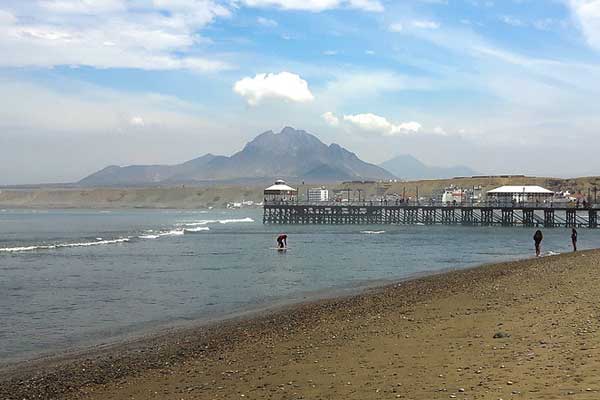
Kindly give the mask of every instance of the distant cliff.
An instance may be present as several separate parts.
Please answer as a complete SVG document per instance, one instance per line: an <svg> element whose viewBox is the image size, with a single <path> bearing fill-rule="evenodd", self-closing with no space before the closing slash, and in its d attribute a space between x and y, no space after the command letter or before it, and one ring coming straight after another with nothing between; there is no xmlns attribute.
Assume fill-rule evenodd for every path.
<svg viewBox="0 0 600 400"><path fill-rule="evenodd" d="M447 167L429 166L423 163L411 155L400 155L378 165L402 179L410 180L417 179L442 179L478 175L479 173L469 167L460 165L456 166Z"/></svg>

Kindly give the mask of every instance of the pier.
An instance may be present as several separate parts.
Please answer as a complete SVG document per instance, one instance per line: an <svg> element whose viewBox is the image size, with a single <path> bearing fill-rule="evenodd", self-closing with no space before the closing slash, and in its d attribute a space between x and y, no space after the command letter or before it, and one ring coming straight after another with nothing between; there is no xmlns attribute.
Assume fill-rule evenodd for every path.
<svg viewBox="0 0 600 400"><path fill-rule="evenodd" d="M339 225L344 224L367 225L389 224L408 225L420 224L425 225L505 226L542 227L549 228L553 227L598 228L598 208L590 206L585 208L564 206L558 207L548 204L529 204L505 205L483 204L455 205L425 205L405 203L388 205L384 203L380 204L367 203L355 204L314 204L290 203L273 201L264 203L263 224L316 224Z"/></svg>

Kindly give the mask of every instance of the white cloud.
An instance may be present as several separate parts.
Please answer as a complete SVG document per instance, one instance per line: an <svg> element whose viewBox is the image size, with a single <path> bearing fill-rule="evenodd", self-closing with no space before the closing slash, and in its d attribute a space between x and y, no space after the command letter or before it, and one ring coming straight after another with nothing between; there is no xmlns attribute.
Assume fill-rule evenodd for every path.
<svg viewBox="0 0 600 400"><path fill-rule="evenodd" d="M517 17L506 15L500 17L500 19L503 23L516 27L522 27L526 26L526 23Z"/></svg>
<svg viewBox="0 0 600 400"><path fill-rule="evenodd" d="M597 49L600 49L600 0L568 0L568 4L570 7L573 15L580 27L589 45Z"/></svg>
<svg viewBox="0 0 600 400"><path fill-rule="evenodd" d="M245 5L251 7L276 7L288 10L299 10L317 12L339 8L351 8L371 12L380 12L384 11L384 7L379 0L239 0Z"/></svg>
<svg viewBox="0 0 600 400"><path fill-rule="evenodd" d="M393 23L388 27L389 31L394 32L399 32L403 31L404 27L402 23Z"/></svg>
<svg viewBox="0 0 600 400"><path fill-rule="evenodd" d="M321 117L323 118L328 125L336 127L339 125L339 119L334 113L330 112L325 112Z"/></svg>
<svg viewBox="0 0 600 400"><path fill-rule="evenodd" d="M436 127L435 127L433 131L435 134L444 135L444 136L448 134L442 127L438 126Z"/></svg>
<svg viewBox="0 0 600 400"><path fill-rule="evenodd" d="M144 120L141 116L133 116L129 121L130 125L136 127L142 127L145 125L145 121Z"/></svg>
<svg viewBox="0 0 600 400"><path fill-rule="evenodd" d="M434 30L439 29L440 25L437 21L423 20L413 20L405 23L399 22L393 23L389 25L388 30L392 32L401 32L409 28L415 29Z"/></svg>
<svg viewBox="0 0 600 400"><path fill-rule="evenodd" d="M214 71L233 68L230 64L213 56L190 54L192 49L202 39L197 32L218 17L227 17L230 11L212 0L154 0L150 2L130 2L122 0L81 0L77 1L57 0L33 0L22 3L11 3L4 7L0 5L0 56L0 66L15 67L51 67L60 65L89 66L100 68L132 68L153 70L184 69L203 71Z"/></svg>
<svg viewBox="0 0 600 400"><path fill-rule="evenodd" d="M365 114L345 115L342 119L365 131L380 134L384 136L396 136L419 132L423 127L417 122L406 122L397 124L393 124L384 117L370 113L363 113Z"/></svg>
<svg viewBox="0 0 600 400"><path fill-rule="evenodd" d="M89 14L101 12L109 12L122 11L126 9L125 2L121 0L51 0L42 2L40 5L50 11L61 13L84 14Z"/></svg>
<svg viewBox="0 0 600 400"><path fill-rule="evenodd" d="M437 29L441 26L438 22L426 20L416 20L411 22L411 24L414 28L423 29Z"/></svg>
<svg viewBox="0 0 600 400"><path fill-rule="evenodd" d="M329 56L333 56L338 54L338 51L336 50L327 50L323 52L323 55Z"/></svg>
<svg viewBox="0 0 600 400"><path fill-rule="evenodd" d="M349 0L349 7L359 9L372 12L383 12L384 8L382 4L377 0Z"/></svg>
<svg viewBox="0 0 600 400"><path fill-rule="evenodd" d="M249 105L253 106L257 105L265 99L279 99L296 102L307 102L312 101L314 97L310 90L306 81L302 79L299 75L284 71L280 73L257 74L254 78L246 77L236 82L233 88L234 92L245 98Z"/></svg>
<svg viewBox="0 0 600 400"><path fill-rule="evenodd" d="M262 26L272 28L277 27L278 25L277 21L275 21L275 20L263 17L258 17L257 19L257 23Z"/></svg>

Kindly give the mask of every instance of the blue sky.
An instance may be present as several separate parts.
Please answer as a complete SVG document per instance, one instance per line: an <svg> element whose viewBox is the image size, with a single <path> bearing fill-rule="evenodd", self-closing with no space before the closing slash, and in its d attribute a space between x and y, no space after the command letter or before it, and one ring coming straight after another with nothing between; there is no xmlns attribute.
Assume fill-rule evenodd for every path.
<svg viewBox="0 0 600 400"><path fill-rule="evenodd" d="M0 9L0 184L72 181L109 164L176 163L207 153L232 154L257 134L289 125L310 131L327 143L338 142L368 161L379 163L398 154L410 153L428 163L439 165L466 164L484 173L520 173L562 176L600 174L599 146L600 110L600 0L227 0L3 0Z"/></svg>

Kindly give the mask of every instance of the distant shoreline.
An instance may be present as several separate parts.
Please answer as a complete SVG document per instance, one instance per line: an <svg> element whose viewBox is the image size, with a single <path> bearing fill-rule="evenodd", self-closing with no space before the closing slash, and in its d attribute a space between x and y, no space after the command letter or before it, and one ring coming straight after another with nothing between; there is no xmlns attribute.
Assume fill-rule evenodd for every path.
<svg viewBox="0 0 600 400"><path fill-rule="evenodd" d="M266 185L258 183L246 184L221 184L198 186L183 185L171 186L93 187L62 187L58 186L35 188L22 188L16 189L0 188L0 208L55 209L101 209L105 208L124 209L163 209L167 208L182 209L222 208L229 204L244 201L263 202L263 191ZM378 196L394 196L403 195L414 198L418 190L419 196L430 196L452 185L465 188L481 186L484 191L504 185L539 185L554 191L568 190L573 193L578 192L594 195L594 188L600 187L600 177L587 177L567 179L544 177L493 177L480 177L403 181L361 182L341 182L324 184L331 191L355 194L359 190L363 199L374 198ZM290 181L289 184L298 189L301 199L309 188L323 185L323 183L306 182L305 184Z"/></svg>
<svg viewBox="0 0 600 400"><path fill-rule="evenodd" d="M328 298L271 308L206 326L167 330L161 333L118 344L98 347L57 357L20 363L0 372L0 398L11 398L18 393L23 397L76 397L99 385L113 387L114 383L131 379L135 376L152 376L155 371L182 367L195 360L203 360L218 365L231 354L244 351L267 340L275 345L288 337L304 337L303 331L308 330L319 336L330 329L337 330L339 335L346 335L341 327L334 328L329 324L339 325L346 315L353 320L364 318L366 322L377 315L387 315L392 318L417 308L443 298L460 294L478 299L481 287L492 287L507 279L529 282L544 271L542 282L562 279L563 264L588 271L600 257L600 250L592 250L579 253L486 265L425 276L367 289L361 293L343 297ZM421 318L429 318L424 314Z"/></svg>

